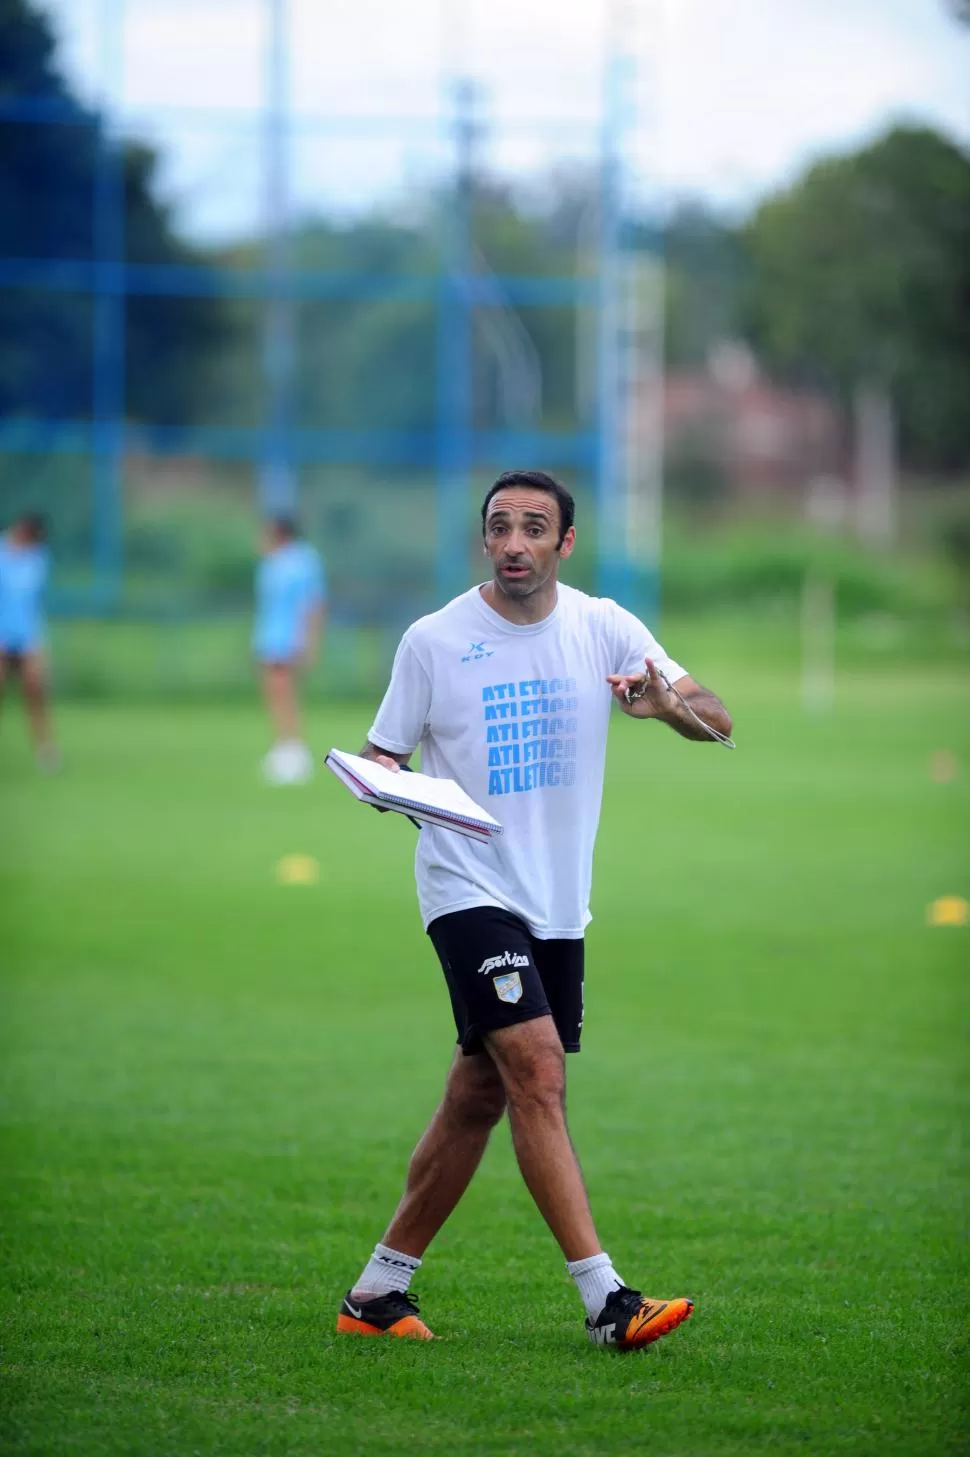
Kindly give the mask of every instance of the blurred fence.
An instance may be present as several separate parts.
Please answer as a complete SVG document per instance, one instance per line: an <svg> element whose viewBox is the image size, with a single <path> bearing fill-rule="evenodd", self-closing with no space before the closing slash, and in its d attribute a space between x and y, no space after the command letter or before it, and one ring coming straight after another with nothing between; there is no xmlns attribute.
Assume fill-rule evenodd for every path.
<svg viewBox="0 0 970 1457"><path fill-rule="evenodd" d="M643 383L631 373L660 340L639 325L628 287L646 245L629 215L627 170L636 70L622 8L603 4L605 55L597 114L569 118L521 114L505 126L489 124L478 88L459 74L444 78L442 108L396 116L374 96L374 114L336 115L294 109L288 94L293 33L286 0L265 0L264 88L258 112L167 104L155 114L133 111L125 91L123 26L141 0L100 0L101 98L94 109L76 99L53 66L2 88L0 138L43 201L33 217L0 227L0 310L29 343L22 362L6 356L10 403L0 423L0 517L38 506L50 517L56 570L52 604L55 615L171 624L240 617L249 610L259 514L294 507L328 564L334 640L356 662L358 633L376 642L379 660L404 623L466 586L474 569L477 504L489 479L515 465L553 469L576 489L588 528L578 575L625 599L653 590L649 561L632 576L628 394ZM185 242L157 195L158 158L137 141L140 128L163 139L186 129L216 137L236 163L231 179L252 203L233 243L203 247ZM541 138L570 152L580 190L538 225L513 198L501 159L510 135L520 147ZM389 154L420 174L411 201L341 216L339 189L308 207L300 173L316 166L315 147L344 158L346 191L363 168L387 171Z"/></svg>
<svg viewBox="0 0 970 1457"><path fill-rule="evenodd" d="M599 39L572 114L542 115L540 88L524 87L522 109L490 116L487 99L458 65L444 69L422 106L394 106L364 74L353 115L322 111L312 87L289 94L312 8L281 0L236 0L217 8L220 27L244 12L253 22L254 103L225 105L210 66L179 96L133 94L125 72L125 20L196 13L184 0L88 0L102 57L97 105L77 99L39 33L0 70L0 300L0 526L26 507L43 509L52 521L60 685L74 692L205 693L249 691L248 625L260 514L293 506L326 562L332 592L327 688L373 692L402 628L481 573L478 503L494 474L515 465L553 469L577 494L580 538L565 579L657 616L663 483L681 510L668 514L662 598L671 611L729 614L742 605L758 621L780 606L792 622L806 575L824 570L841 614L871 620L866 642L891 641L891 619L956 642L967 600L951 566L967 560L967 526L946 501L948 565L929 550L906 561L854 548L851 422L836 390L764 377L750 348L729 336L738 323L738 233L688 209L666 237L671 284L664 303L658 210L642 165L653 135L637 104L648 88L656 6L601 0ZM189 139L202 161L190 202L165 191L171 158ZM820 487L836 489L844 526L825 536L803 510ZM932 491L922 490L920 512L932 526ZM908 156L913 137L885 143ZM427 22L430 0L407 23ZM542 158L523 174L521 156Z"/></svg>

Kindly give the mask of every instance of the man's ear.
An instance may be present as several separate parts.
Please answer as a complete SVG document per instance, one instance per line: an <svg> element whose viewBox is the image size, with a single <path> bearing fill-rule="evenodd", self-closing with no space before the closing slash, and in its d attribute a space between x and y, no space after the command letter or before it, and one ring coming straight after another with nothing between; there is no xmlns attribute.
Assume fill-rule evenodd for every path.
<svg viewBox="0 0 970 1457"><path fill-rule="evenodd" d="M570 527L565 534L559 548L559 555L561 559L566 559L572 553L576 538L575 527Z"/></svg>

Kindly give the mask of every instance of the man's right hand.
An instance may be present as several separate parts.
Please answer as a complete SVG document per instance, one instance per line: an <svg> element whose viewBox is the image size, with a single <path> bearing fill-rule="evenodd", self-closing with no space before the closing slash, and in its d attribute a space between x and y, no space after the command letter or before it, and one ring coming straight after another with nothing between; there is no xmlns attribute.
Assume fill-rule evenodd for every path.
<svg viewBox="0 0 970 1457"><path fill-rule="evenodd" d="M365 756L373 759L373 761L394 772L400 772L401 765L397 760L387 755L378 753ZM377 805L373 806L380 813L386 813L390 811L387 808Z"/></svg>

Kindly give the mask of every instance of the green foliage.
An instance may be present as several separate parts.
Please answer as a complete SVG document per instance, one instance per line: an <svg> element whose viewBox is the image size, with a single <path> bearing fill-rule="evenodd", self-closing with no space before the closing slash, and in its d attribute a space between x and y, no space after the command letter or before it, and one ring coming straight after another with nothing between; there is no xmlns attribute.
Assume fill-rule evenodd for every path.
<svg viewBox="0 0 970 1457"><path fill-rule="evenodd" d="M663 250L666 267L665 345L667 364L674 368L705 368L712 348L724 339L736 337L741 328L740 297L744 263L739 232L698 202L680 206L666 222L663 237Z"/></svg>
<svg viewBox="0 0 970 1457"><path fill-rule="evenodd" d="M958 579L938 557L907 554L886 555L863 550L847 538L827 538L781 524L706 533L673 528L667 535L662 588L664 602L674 611L712 612L727 607L759 610L766 605L796 603L808 571L820 573L834 584L839 615L847 619L862 613L881 612L907 617L938 617L955 608L960 600Z"/></svg>
<svg viewBox="0 0 970 1457"><path fill-rule="evenodd" d="M938 495L932 511L926 513L923 529L928 545L939 552L955 573L962 601L970 606L970 480L956 482L954 489Z"/></svg>
<svg viewBox="0 0 970 1457"><path fill-rule="evenodd" d="M725 505L731 495L731 482L721 440L716 429L702 428L686 433L667 447L664 470L665 497L674 511L687 515L695 513L699 516Z"/></svg>
<svg viewBox="0 0 970 1457"><path fill-rule="evenodd" d="M152 586L162 589L171 609L187 614L228 605L238 607L251 602L257 550L258 521L248 497L218 489L209 491L156 492L135 496L125 517L126 597L130 605L150 594Z"/></svg>
<svg viewBox="0 0 970 1457"><path fill-rule="evenodd" d="M904 457L911 463L952 470L970 460L970 155L931 129L898 127L862 151L816 164L790 191L764 200L742 232L748 263L747 318L752 339L770 366L832 384L848 396L859 383L877 382L890 388L898 411Z"/></svg>
<svg viewBox="0 0 970 1457"><path fill-rule="evenodd" d="M315 271L378 279L377 288L392 288L391 296L310 298L299 303L295 321L297 361L294 421L300 427L318 429L433 431L436 422L437 390L438 309L433 297L422 301L393 296L394 283L432 278L437 270L441 216L452 200L446 195L430 195L415 201L412 220L407 224L379 215L342 225L324 218L308 219L297 228L291 244L292 266L303 274ZM574 271L576 245L550 239L547 219L523 213L510 193L480 181L473 190L477 269L527 277ZM542 418L534 423L562 429L573 424L576 326L573 309L559 306L534 306L516 310L519 324L537 351L542 363ZM238 340L226 364L233 384L219 401L220 416L241 422L261 415L263 387L258 368L261 315L247 303L231 306ZM473 310L475 424L482 429L506 424L495 389L495 365L486 343L484 309ZM245 268L261 261L261 249L252 244L233 250L229 262Z"/></svg>
<svg viewBox="0 0 970 1457"><path fill-rule="evenodd" d="M43 512L47 516L51 530L51 543L59 573L70 578L84 570L90 559L93 525L91 505L92 497L92 469L90 460L81 455L0 452L0 532L21 514L30 510Z"/></svg>
<svg viewBox="0 0 970 1457"><path fill-rule="evenodd" d="M844 684L832 719L813 723L798 713L795 675L766 667L745 634L727 651L698 639L691 659L735 709L739 749L733 756L615 716L589 934L584 1052L569 1061L569 1117L603 1239L622 1274L654 1294L691 1293L697 1312L683 1329L634 1358L591 1348L563 1261L524 1188L502 1126L464 1202L428 1254L417 1287L437 1344L336 1339L335 1310L396 1204L408 1155L437 1101L454 1039L443 983L414 907L411 825L364 810L328 775L296 792L268 790L256 775L267 727L256 711L72 710L61 715L66 771L53 781L35 774L17 716L0 734L0 936L4 1271L0 1447L40 1457L300 1457L467 1453L479 1457L601 1457L606 1444L671 1457L912 1457L960 1453L968 1262L965 1228L966 929L928 929L927 902L966 887L967 774L947 787L929 781L928 755L944 741L967 763L967 685L911 661L906 673L863 674ZM366 730L368 708L329 705L311 715L313 743L355 746ZM279 886L274 866L293 852L317 857L318 885Z"/></svg>
<svg viewBox="0 0 970 1457"><path fill-rule="evenodd" d="M55 103L66 110L69 121L0 123L0 254L19 259L88 261L95 256L95 203L99 116L72 96L59 70L49 20L32 0L0 0L0 94ZM0 289L0 411L67 418L90 415L93 385L93 303L90 295L23 287ZM135 418L173 422L198 418L202 402L200 390L208 366L228 343L227 314L220 301L132 295L124 303L126 411ZM156 154L145 145L128 143L112 161L120 172L125 260L137 263L198 263L202 256L177 238L168 210L158 201L155 178Z"/></svg>

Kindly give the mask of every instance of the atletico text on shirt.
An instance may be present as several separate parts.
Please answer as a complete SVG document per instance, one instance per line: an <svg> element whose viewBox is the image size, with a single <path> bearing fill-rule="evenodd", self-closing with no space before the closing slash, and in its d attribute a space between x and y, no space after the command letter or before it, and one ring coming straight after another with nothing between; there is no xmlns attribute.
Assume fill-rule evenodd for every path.
<svg viewBox="0 0 970 1457"><path fill-rule="evenodd" d="M588 921L592 857L600 810L608 725L613 701L607 674L641 675L648 656L675 684L687 671L669 657L644 624L610 599L597 599L559 583L555 610L538 624L512 624L489 607L477 586L408 628L398 648L389 686L367 738L377 747L401 756L419 749L424 773L455 780L477 804L490 808L501 821L505 833L487 846L437 832L417 837L416 878L425 927L438 916L475 906L494 905L516 913L539 939L579 939ZM650 780L649 744L644 742L643 775Z"/></svg>

